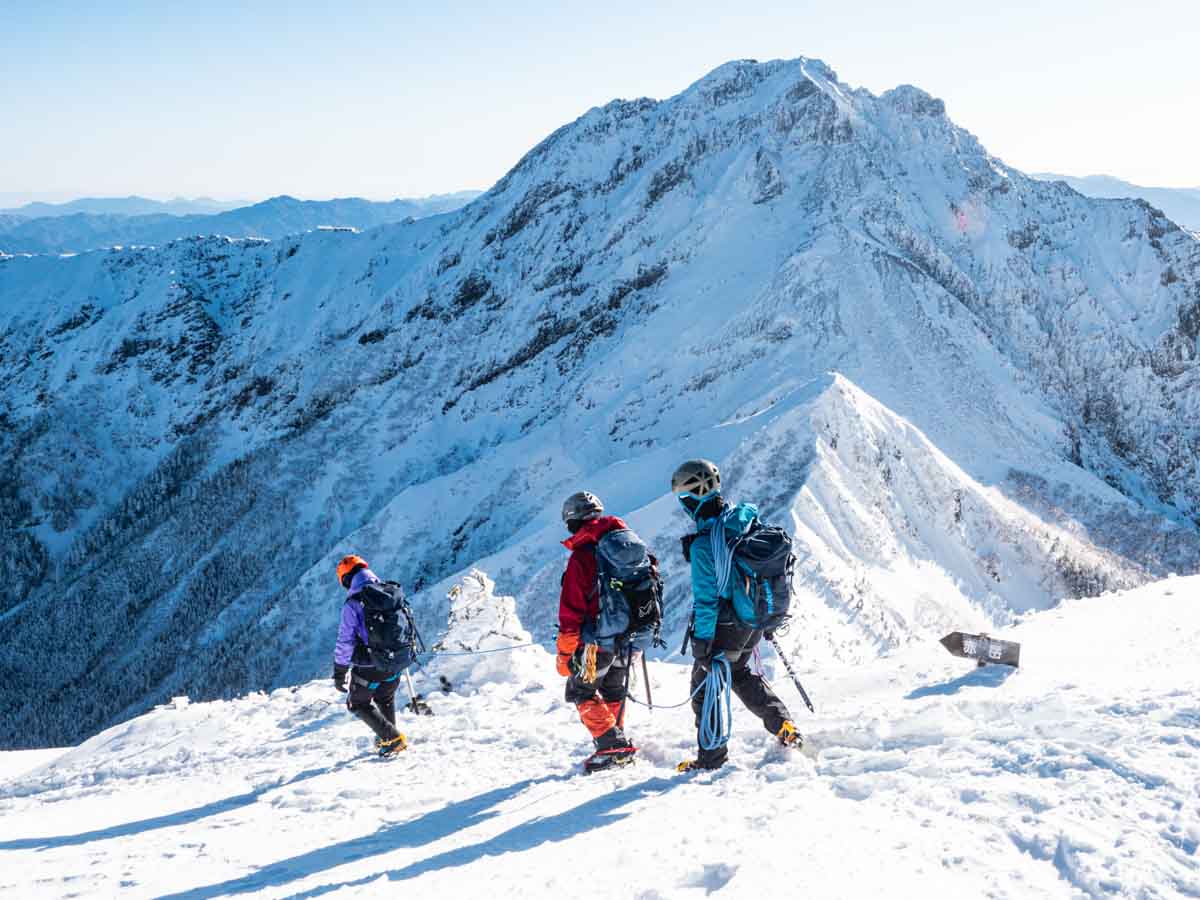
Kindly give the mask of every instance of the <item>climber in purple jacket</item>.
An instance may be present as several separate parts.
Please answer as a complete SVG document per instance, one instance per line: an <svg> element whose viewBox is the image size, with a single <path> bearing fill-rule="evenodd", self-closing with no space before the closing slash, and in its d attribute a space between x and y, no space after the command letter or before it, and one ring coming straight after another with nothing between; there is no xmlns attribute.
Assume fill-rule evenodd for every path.
<svg viewBox="0 0 1200 900"><path fill-rule="evenodd" d="M400 590L398 585L385 585L370 570L365 560L354 554L341 559L337 567L338 580L348 593L342 609L334 656L333 680L337 690L347 694L347 708L367 724L376 735L376 745L381 755L386 756L406 749L406 738L395 726L395 695L404 666L411 662L411 655L402 663L404 656L380 647L379 641L372 647L367 629L362 593L365 587L380 592ZM401 591L397 603L404 603Z"/></svg>

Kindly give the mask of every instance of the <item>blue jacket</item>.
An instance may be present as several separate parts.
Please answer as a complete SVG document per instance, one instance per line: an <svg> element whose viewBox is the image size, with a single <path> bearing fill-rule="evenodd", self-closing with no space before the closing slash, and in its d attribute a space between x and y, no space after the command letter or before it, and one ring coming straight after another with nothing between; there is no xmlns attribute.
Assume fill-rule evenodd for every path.
<svg viewBox="0 0 1200 900"><path fill-rule="evenodd" d="M711 539L712 529L720 524L728 542L743 534L757 516L758 512L756 505L743 502L717 516L697 521L697 537L690 547L693 600L693 637L703 640L711 640L715 632L721 605L717 590L717 583ZM753 600L746 591L743 580L735 570L730 579L732 609L741 622L753 622L755 618Z"/></svg>

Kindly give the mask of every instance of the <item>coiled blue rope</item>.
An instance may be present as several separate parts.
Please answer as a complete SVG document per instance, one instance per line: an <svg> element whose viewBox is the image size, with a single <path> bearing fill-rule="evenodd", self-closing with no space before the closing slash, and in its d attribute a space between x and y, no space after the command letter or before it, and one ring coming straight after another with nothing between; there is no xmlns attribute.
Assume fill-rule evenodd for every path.
<svg viewBox="0 0 1200 900"><path fill-rule="evenodd" d="M698 735L700 747L704 750L713 750L727 745L732 731L731 685L732 681L731 666L722 652L713 657L709 670L702 683L704 691Z"/></svg>
<svg viewBox="0 0 1200 900"><path fill-rule="evenodd" d="M710 538L717 589L717 596L722 597L729 596L729 581L734 567L733 549L726 537L726 523L732 520L735 516L734 510L727 509L717 517L710 530Z"/></svg>

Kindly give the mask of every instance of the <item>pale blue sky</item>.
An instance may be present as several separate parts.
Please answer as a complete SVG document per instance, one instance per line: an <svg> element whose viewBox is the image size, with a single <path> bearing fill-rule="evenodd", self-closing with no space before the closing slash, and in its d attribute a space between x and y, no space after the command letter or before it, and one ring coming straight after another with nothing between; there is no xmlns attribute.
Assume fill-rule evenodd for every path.
<svg viewBox="0 0 1200 900"><path fill-rule="evenodd" d="M19 195L194 195L258 199L283 192L311 198L356 195L384 198L488 187L543 135L614 97L668 97L730 58L818 57L830 64L845 82L877 92L907 81L943 98L953 119L976 134L991 151L1019 168L1076 174L1105 173L1148 185L1200 186L1200 3L1195 0L950 2L946 0L854 3L757 0L738 11L728 0L639 4L623 2L365 4L171 2L86 4L0 1L0 201Z"/></svg>

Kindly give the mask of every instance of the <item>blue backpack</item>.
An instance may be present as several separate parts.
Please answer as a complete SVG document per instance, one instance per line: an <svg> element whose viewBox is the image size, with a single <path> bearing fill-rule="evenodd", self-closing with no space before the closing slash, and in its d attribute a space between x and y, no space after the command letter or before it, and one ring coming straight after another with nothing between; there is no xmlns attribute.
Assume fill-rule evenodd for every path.
<svg viewBox="0 0 1200 900"><path fill-rule="evenodd" d="M766 525L756 518L742 535L731 546L736 577L742 578L742 587L752 601L755 621L745 623L763 631L774 631L789 618L792 593L792 578L796 558L792 548L792 538L782 527Z"/></svg>
<svg viewBox="0 0 1200 900"><path fill-rule="evenodd" d="M599 609L596 628L597 639L607 643L626 638L636 646L650 637L656 646L661 645L660 630L661 625L663 584L658 571L657 561L634 531L626 528L609 531L600 537L595 548Z"/></svg>

